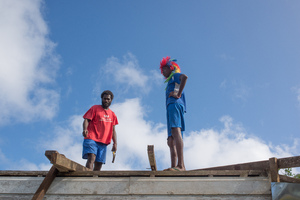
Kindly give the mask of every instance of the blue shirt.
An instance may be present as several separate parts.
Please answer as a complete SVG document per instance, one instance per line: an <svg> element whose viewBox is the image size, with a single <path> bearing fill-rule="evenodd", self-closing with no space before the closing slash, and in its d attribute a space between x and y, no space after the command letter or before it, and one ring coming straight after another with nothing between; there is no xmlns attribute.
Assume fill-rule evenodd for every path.
<svg viewBox="0 0 300 200"><path fill-rule="evenodd" d="M166 108L169 104L174 103L178 103L183 105L184 106L184 110L186 113L186 105L184 91L182 91L181 97L177 99L173 97L169 97L170 92L174 91L176 83L179 84L180 84L180 79L181 73L175 73L172 77L167 84L166 93Z"/></svg>

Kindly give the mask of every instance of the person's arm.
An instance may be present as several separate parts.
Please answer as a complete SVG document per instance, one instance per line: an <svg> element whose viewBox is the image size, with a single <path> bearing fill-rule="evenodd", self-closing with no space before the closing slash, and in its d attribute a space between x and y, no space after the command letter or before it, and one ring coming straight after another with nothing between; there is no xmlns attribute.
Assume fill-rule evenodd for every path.
<svg viewBox="0 0 300 200"><path fill-rule="evenodd" d="M186 84L188 76L184 75L186 74L181 74L179 78L180 80L180 85L178 93L172 92L170 93L169 97L171 97L171 96L178 99L179 97L180 99L183 90Z"/></svg>
<svg viewBox="0 0 300 200"><path fill-rule="evenodd" d="M82 133L83 137L87 137L88 133L88 129L87 131L88 125L90 120L86 119L84 119L83 124L83 132Z"/></svg>
<svg viewBox="0 0 300 200"><path fill-rule="evenodd" d="M115 124L113 127L113 133L112 137L113 143L112 150L110 150L116 152L117 150L117 136L115 128Z"/></svg>

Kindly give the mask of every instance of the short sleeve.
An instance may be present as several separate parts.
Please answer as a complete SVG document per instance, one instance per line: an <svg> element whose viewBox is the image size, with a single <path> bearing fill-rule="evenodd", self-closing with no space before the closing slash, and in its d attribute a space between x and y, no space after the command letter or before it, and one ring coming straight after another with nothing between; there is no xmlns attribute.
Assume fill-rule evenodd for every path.
<svg viewBox="0 0 300 200"><path fill-rule="evenodd" d="M181 73L175 73L174 76L174 81L179 84L180 84L180 79Z"/></svg>
<svg viewBox="0 0 300 200"><path fill-rule="evenodd" d="M94 112L95 114L94 110L94 106L92 107L84 114L83 118L86 119L92 120L94 116Z"/></svg>

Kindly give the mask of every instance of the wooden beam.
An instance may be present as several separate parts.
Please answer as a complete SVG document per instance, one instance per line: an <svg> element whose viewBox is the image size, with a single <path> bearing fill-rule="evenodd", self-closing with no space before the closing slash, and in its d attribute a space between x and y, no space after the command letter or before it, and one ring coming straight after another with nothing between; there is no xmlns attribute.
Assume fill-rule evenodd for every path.
<svg viewBox="0 0 300 200"><path fill-rule="evenodd" d="M11 176L28 177L40 177L44 176L45 177L49 171L27 171L19 170L21 171L5 170L0 170L0 176Z"/></svg>
<svg viewBox="0 0 300 200"><path fill-rule="evenodd" d="M289 177L284 175L279 175L280 178L280 182L297 183L300 183L300 179L296 178Z"/></svg>
<svg viewBox="0 0 300 200"><path fill-rule="evenodd" d="M269 170L270 168L269 160L264 160L262 161L252 162L244 163L229 165L214 167L199 169L196 170ZM295 157L290 157L277 159L277 161L278 169L287 168L300 167L300 156L293 156Z"/></svg>
<svg viewBox="0 0 300 200"><path fill-rule="evenodd" d="M289 157L277 159L278 167L278 168L282 169L283 168L287 168L300 167L300 156L296 156L292 157Z"/></svg>
<svg viewBox="0 0 300 200"><path fill-rule="evenodd" d="M280 182L279 174L278 173L278 169L277 158L274 157L269 159L270 171L270 176L271 182Z"/></svg>
<svg viewBox="0 0 300 200"><path fill-rule="evenodd" d="M50 161L59 171L60 172L66 172L83 171L91 171L91 169L85 167L67 158L62 154L61 154L56 151L46 151L45 154L46 156Z"/></svg>
<svg viewBox="0 0 300 200"><path fill-rule="evenodd" d="M134 171L118 171L120 170L109 171L103 170L105 171L89 171L67 172L59 172L56 177L91 177L95 176L102 177L128 177L132 176L137 177L148 177L152 175L159 176L157 177L164 176L172 176L176 177L179 176L196 177L200 176L206 177L210 175L212 176L243 176L247 173L247 176L259 176L268 177L267 171L263 170L209 170L187 171L148 171L140 171L142 170ZM14 171L0 170L0 177L3 176L25 177L29 176L32 177L43 176L45 177L49 171Z"/></svg>
<svg viewBox="0 0 300 200"><path fill-rule="evenodd" d="M151 170L153 171L157 171L155 156L154 149L154 145L148 145L148 156L150 164Z"/></svg>
<svg viewBox="0 0 300 200"><path fill-rule="evenodd" d="M204 170L265 170L269 168L269 162L267 161L259 161L257 162L253 162L238 164L222 166L206 168L194 170L191 171Z"/></svg>
<svg viewBox="0 0 300 200"><path fill-rule="evenodd" d="M63 177L95 177L93 176L103 177L149 177L153 176L158 177L245 177L247 173L247 177L268 177L268 174L263 170L200 170L198 171L93 171L77 172L59 173L58 176Z"/></svg>
<svg viewBox="0 0 300 200"><path fill-rule="evenodd" d="M41 184L34 195L32 199L33 200L42 200L47 191L54 179L58 173L59 172L56 168L55 166L52 166L50 170L49 171Z"/></svg>

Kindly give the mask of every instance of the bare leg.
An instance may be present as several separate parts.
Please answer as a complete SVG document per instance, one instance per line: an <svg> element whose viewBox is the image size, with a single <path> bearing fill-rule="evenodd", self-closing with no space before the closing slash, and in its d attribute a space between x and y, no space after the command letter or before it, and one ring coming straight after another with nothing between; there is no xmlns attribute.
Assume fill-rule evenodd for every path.
<svg viewBox="0 0 300 200"><path fill-rule="evenodd" d="M177 161L177 154L174 141L173 137L168 137L167 143L170 149L171 163L171 168L176 167Z"/></svg>
<svg viewBox="0 0 300 200"><path fill-rule="evenodd" d="M183 154L183 141L181 133L181 128L177 127L176 128L172 128L171 133L172 131L172 136L174 140L175 145L178 158L178 163L176 167L177 168L182 171L185 171L185 168Z"/></svg>
<svg viewBox="0 0 300 200"><path fill-rule="evenodd" d="M100 171L102 166L102 163L100 162L95 162L94 170L92 171Z"/></svg>
<svg viewBox="0 0 300 200"><path fill-rule="evenodd" d="M88 154L87 164L86 162L86 167L90 169L94 169L93 168L95 161L96 155L91 153Z"/></svg>

